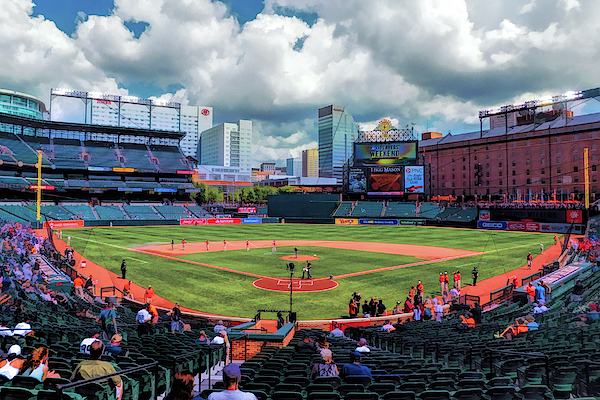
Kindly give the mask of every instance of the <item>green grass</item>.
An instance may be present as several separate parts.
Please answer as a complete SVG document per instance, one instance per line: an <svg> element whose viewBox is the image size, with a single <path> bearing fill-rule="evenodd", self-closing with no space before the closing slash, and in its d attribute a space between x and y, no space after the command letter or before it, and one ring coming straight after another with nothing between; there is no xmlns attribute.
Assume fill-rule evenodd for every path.
<svg viewBox="0 0 600 400"><path fill-rule="evenodd" d="M325 277L332 275L338 275L384 267L400 265L424 261L412 256L398 255L321 247L300 246L298 254L305 255L317 254L319 260L311 261L312 266L311 273L314 278ZM248 252L244 250L192 254L178 258L194 261L261 275L275 277L285 277L288 273L286 269L286 261L280 259L281 256L294 255L293 247L277 246L277 254L270 254L270 248L255 248ZM302 267L306 262L294 262L297 266Z"/></svg>
<svg viewBox="0 0 600 400"><path fill-rule="evenodd" d="M254 278L175 260L171 260L125 250L130 247L179 241L184 237L188 242L248 240L338 240L397 243L444 247L486 252L482 255L339 279L338 288L324 292L294 294L294 308L300 319L336 318L347 314L348 300L354 291L362 292L363 298L374 296L381 299L391 309L396 301L404 299L410 287L422 280L427 295L439 294L438 272L460 270L463 276L463 284L469 282L470 271L476 264L480 272L480 281L522 266L529 251L538 254L541 240L547 249L553 242L553 234L510 232L498 232L426 227L407 227L264 224L266 225L133 227L93 228L69 230L72 246L87 258L118 274L121 261L125 257L128 264L128 277L141 286L152 284L157 294L191 308L206 312L235 316L253 317L258 309L287 309L289 305L289 294L260 290L252 286ZM314 247L310 249L300 247L301 254L316 254L323 258L312 263L315 277L338 273L333 271L359 271L419 261L414 257ZM248 255L244 250L192 255L186 258L209 264L274 276L286 276L285 263L276 256L264 255L268 249L253 249ZM278 247L278 251L292 253L289 248Z"/></svg>

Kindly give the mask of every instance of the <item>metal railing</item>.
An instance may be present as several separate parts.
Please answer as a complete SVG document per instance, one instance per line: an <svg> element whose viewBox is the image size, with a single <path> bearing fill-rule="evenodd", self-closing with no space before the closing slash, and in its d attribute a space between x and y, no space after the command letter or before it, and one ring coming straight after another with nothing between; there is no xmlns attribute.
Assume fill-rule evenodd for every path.
<svg viewBox="0 0 600 400"><path fill-rule="evenodd" d="M105 297L111 297L104 294L105 293L109 293L113 295L114 297L117 293L121 293L125 298L126 295L124 291L114 286L110 286L108 287L104 287L100 288L100 297L104 298Z"/></svg>
<svg viewBox="0 0 600 400"><path fill-rule="evenodd" d="M80 381L57 385L56 389L57 391L57 399L62 400L63 398L63 393L65 389L70 389L85 386L91 383L98 382L114 376L125 375L135 372L143 370L148 370L153 367L154 367L155 382L153 390L156 395L158 389L157 384L158 369L159 363L158 361L154 361L154 362L135 367L128 368L114 373L109 374Z"/></svg>
<svg viewBox="0 0 600 400"><path fill-rule="evenodd" d="M532 274L526 277L521 279L521 286L524 286L530 282L532 282L544 276L543 271L539 271L537 272Z"/></svg>

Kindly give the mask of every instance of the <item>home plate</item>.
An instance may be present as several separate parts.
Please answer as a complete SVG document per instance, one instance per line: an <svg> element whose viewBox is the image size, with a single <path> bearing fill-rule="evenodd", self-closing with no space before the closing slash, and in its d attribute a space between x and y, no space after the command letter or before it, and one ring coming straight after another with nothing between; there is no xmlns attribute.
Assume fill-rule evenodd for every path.
<svg viewBox="0 0 600 400"><path fill-rule="evenodd" d="M330 290L336 288L339 284L334 280L328 278L304 279L294 278L292 281L292 290L300 292L314 292ZM253 286L260 289L272 291L285 292L289 292L290 288L290 279L281 277L277 278L265 277L254 281Z"/></svg>

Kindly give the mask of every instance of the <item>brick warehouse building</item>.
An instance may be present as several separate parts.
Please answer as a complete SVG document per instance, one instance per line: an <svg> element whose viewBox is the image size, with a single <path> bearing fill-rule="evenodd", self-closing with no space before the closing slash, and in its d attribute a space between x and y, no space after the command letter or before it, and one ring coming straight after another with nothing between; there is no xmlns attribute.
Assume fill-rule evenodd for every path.
<svg viewBox="0 0 600 400"><path fill-rule="evenodd" d="M495 198L501 198L508 194L508 198L528 200L530 195L539 199L541 194L549 201L556 192L556 199L582 198L584 191L584 147L589 149L589 181L591 202L597 197L599 187L597 166L600 155L600 113L590 114L572 117L572 113L557 110L538 115L540 120L530 124L526 117L520 122L515 118L513 127L502 126L487 130L444 136L434 133L425 133L419 144L419 157L426 169L425 178L426 194L477 197L491 195Z"/></svg>

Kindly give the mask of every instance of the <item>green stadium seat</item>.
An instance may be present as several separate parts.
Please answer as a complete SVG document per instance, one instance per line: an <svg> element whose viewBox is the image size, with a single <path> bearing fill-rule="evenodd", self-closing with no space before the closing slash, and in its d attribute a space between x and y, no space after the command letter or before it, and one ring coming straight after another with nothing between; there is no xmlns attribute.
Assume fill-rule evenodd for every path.
<svg viewBox="0 0 600 400"><path fill-rule="evenodd" d="M268 394L264 391L258 390L246 390L246 392L249 392L254 394L257 398L257 400L268 400L269 398Z"/></svg>
<svg viewBox="0 0 600 400"><path fill-rule="evenodd" d="M337 390L344 398L348 393L353 392L363 392L365 391L365 387L361 384L351 384L345 383L340 385L337 389Z"/></svg>
<svg viewBox="0 0 600 400"><path fill-rule="evenodd" d="M351 393L347 393L344 397L344 400L379 400L379 397L380 398L378 394L374 392L349 392Z"/></svg>
<svg viewBox="0 0 600 400"><path fill-rule="evenodd" d="M450 392L445 390L426 390L419 395L419 399L424 400L450 400Z"/></svg>
<svg viewBox="0 0 600 400"><path fill-rule="evenodd" d="M12 379L11 384L14 387L20 387L28 389L36 389L42 387L42 383L36 378L29 376L17 375Z"/></svg>
<svg viewBox="0 0 600 400"><path fill-rule="evenodd" d="M381 397L385 400L416 400L417 397L415 393L410 391L391 391L386 393Z"/></svg>
<svg viewBox="0 0 600 400"><path fill-rule="evenodd" d="M340 394L336 392L324 391L326 392L318 391L312 391L307 394L307 400L341 400L342 398Z"/></svg>
<svg viewBox="0 0 600 400"><path fill-rule="evenodd" d="M5 387L0 387L0 400L28 400L35 397L35 393L29 389L18 387Z"/></svg>
<svg viewBox="0 0 600 400"><path fill-rule="evenodd" d="M391 391L395 391L396 387L397 386L392 383L382 383L376 382L371 384L369 387L369 391L375 392L382 396L386 393Z"/></svg>
<svg viewBox="0 0 600 400"><path fill-rule="evenodd" d="M272 391L274 392L270 395L271 400L304 400L303 396L302 394L298 392L288 391Z"/></svg>

